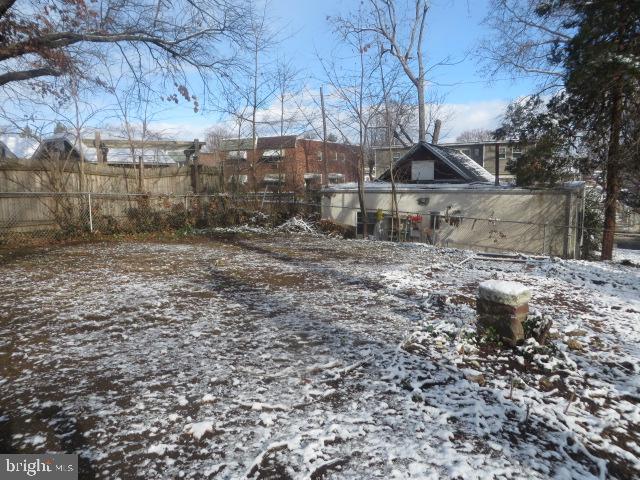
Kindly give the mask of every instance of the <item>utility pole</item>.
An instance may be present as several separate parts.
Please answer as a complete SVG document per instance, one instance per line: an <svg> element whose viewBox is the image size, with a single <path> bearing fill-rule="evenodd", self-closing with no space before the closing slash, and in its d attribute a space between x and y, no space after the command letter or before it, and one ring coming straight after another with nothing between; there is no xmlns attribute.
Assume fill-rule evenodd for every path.
<svg viewBox="0 0 640 480"><path fill-rule="evenodd" d="M138 158L139 162L139 192L144 192L144 163L143 152L140 152L143 154L140 154Z"/></svg>
<svg viewBox="0 0 640 480"><path fill-rule="evenodd" d="M200 189L199 166L199 158L200 146L199 139L194 139L193 167L194 176L194 192L196 195L200 193Z"/></svg>
<svg viewBox="0 0 640 480"><path fill-rule="evenodd" d="M96 148L96 152L98 164L100 164L104 163L104 159L100 131L95 130L95 134L94 143L94 147Z"/></svg>
<svg viewBox="0 0 640 480"><path fill-rule="evenodd" d="M499 158L499 150L500 146L498 142L495 145L495 161L494 165L495 171L495 185L497 188L500 184L499 177L499 169L500 165Z"/></svg>
<svg viewBox="0 0 640 480"><path fill-rule="evenodd" d="M323 151L322 155L323 159L323 182L322 182L324 186L328 185L328 164L327 141L327 134L326 115L324 99L323 90L321 85L320 90L321 109L323 129Z"/></svg>

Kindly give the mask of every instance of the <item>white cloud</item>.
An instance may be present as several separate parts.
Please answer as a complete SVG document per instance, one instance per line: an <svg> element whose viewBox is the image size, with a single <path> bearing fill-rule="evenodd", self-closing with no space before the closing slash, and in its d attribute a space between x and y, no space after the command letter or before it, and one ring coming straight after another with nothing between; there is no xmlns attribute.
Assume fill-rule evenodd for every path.
<svg viewBox="0 0 640 480"><path fill-rule="evenodd" d="M206 132L213 124L209 124L200 117L192 121L186 120L177 121L173 122L168 120L160 122L154 122L149 126L154 132L161 133L163 137L180 140L192 140L196 138L203 140L206 138Z"/></svg>
<svg viewBox="0 0 640 480"><path fill-rule="evenodd" d="M454 141L459 134L467 130L476 129L487 129L492 130L498 127L503 114L509 102L505 100L490 100L476 102L444 104L442 108L444 113L443 126L442 141Z"/></svg>
<svg viewBox="0 0 640 480"><path fill-rule="evenodd" d="M438 115L443 121L441 137L441 142L454 141L458 135L466 130L483 128L492 130L498 127L502 116L509 102L505 100L492 100L462 103L447 103L440 106ZM165 137L185 140L194 138L205 139L207 130L217 125L225 125L218 121L207 122L205 117L200 115L192 121L183 118L178 121L165 120L160 122L156 122L152 125L153 131L162 132ZM263 119L274 116L274 108L269 108L258 114L259 118ZM308 104L304 108L310 108Z"/></svg>

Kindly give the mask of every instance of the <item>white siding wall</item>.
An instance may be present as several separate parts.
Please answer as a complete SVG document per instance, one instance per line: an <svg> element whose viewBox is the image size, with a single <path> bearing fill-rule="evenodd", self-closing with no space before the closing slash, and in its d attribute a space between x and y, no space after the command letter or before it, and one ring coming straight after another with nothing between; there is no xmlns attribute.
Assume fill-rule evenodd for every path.
<svg viewBox="0 0 640 480"><path fill-rule="evenodd" d="M576 240L580 214L582 189L527 190L523 189L463 189L399 190L397 195L399 210L405 214L419 214L423 216L421 228L428 229L431 211L466 217L459 226L443 224L438 232L439 243L450 246L491 251L508 250L539 254L563 255L567 251L567 256L572 257L576 254ZM325 190L322 202L322 217L341 224L355 226L359 207L357 190ZM365 197L366 209L370 211L380 209L391 212L391 195L388 191L366 190ZM488 222L472 221L478 219L499 218L498 228L492 228Z"/></svg>

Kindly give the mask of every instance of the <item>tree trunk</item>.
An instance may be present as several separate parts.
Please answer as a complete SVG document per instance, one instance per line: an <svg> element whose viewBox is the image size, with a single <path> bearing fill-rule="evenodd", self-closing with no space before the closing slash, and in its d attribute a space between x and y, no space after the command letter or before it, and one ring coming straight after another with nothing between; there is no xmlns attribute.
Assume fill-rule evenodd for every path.
<svg viewBox="0 0 640 480"><path fill-rule="evenodd" d="M419 130L418 141L422 142L426 141L426 131L425 108L424 78L422 75L418 79L417 89L418 99L418 124Z"/></svg>
<svg viewBox="0 0 640 480"><path fill-rule="evenodd" d="M254 73L252 112L252 158L250 162L251 187L254 193L257 193L258 183L256 175L257 149L257 121L258 99L258 79L259 57L259 52L258 41L256 37L255 43L254 58Z"/></svg>
<svg viewBox="0 0 640 480"><path fill-rule="evenodd" d="M368 234L368 219L366 213L365 203L364 184L364 150L361 144L358 165L358 172L357 176L358 184L358 195L360 208L360 212L362 217L363 231L363 239L367 240Z"/></svg>
<svg viewBox="0 0 640 480"><path fill-rule="evenodd" d="M620 138L622 126L622 105L623 87L621 78L618 78L615 84L612 96L611 119L610 135L606 163L605 208L604 228L603 232L601 260L612 260L616 222L616 212L620 189Z"/></svg>
<svg viewBox="0 0 640 480"><path fill-rule="evenodd" d="M364 88L365 76L364 49L362 46L362 37L359 42L360 68L360 72L358 98L359 144L359 148L360 152L358 166L358 194L363 226L363 239L367 239L368 235L368 220L366 212L364 185L365 146L365 142L367 137L366 125L364 122Z"/></svg>

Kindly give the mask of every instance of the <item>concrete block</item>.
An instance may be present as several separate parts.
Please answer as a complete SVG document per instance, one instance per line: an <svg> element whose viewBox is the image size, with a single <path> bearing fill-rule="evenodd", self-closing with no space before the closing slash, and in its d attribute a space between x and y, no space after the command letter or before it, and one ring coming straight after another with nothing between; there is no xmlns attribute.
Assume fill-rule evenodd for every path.
<svg viewBox="0 0 640 480"><path fill-rule="evenodd" d="M528 303L531 297L529 289L524 285L517 282L497 280L490 280L481 283L479 287L479 298L505 305L517 306Z"/></svg>
<svg viewBox="0 0 640 480"><path fill-rule="evenodd" d="M523 285L516 282L508 282L496 280L492 280L480 284L477 301L478 327L481 331L491 328L495 330L502 340L513 347L524 340L524 323L529 312L528 302L531 297L530 291Z"/></svg>

